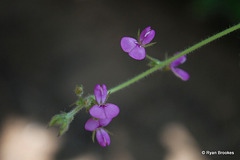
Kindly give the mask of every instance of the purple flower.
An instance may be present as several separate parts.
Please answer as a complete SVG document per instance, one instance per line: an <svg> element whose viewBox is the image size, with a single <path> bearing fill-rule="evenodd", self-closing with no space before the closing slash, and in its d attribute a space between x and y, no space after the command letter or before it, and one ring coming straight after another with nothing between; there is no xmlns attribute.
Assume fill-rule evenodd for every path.
<svg viewBox="0 0 240 160"><path fill-rule="evenodd" d="M184 56L182 56L172 62L171 63L169 67L170 67L170 68L176 76L180 78L185 81L186 81L190 78L189 74L185 71L179 68L176 68L178 65L183 64L186 60L187 59L185 54ZM179 52L175 53L177 54L181 53Z"/></svg>
<svg viewBox="0 0 240 160"><path fill-rule="evenodd" d="M109 103L105 104L105 103L107 96L107 87L103 84L102 86L98 85L97 84L94 91L95 97L95 98L98 104L91 107L89 111L90 115L91 115L96 118L103 119L111 119L115 117L119 114L119 107L114 104Z"/></svg>
<svg viewBox="0 0 240 160"><path fill-rule="evenodd" d="M89 131L93 131L97 129L98 128L107 126L111 121L113 119L98 119L90 118L85 124L85 129Z"/></svg>
<svg viewBox="0 0 240 160"><path fill-rule="evenodd" d="M144 45L145 45L151 42L155 35L155 31L151 29L150 25L149 27L145 28L141 33L139 37L139 41L136 40L136 39L129 37L123 37L121 40L121 47L125 53L126 52L129 53L129 56L137 60L141 60L145 58L145 50Z"/></svg>
<svg viewBox="0 0 240 160"><path fill-rule="evenodd" d="M93 118L90 118L85 124L85 129L89 131L96 131L96 138L98 142L102 147L106 147L106 146L110 145L110 138L108 133L102 128L101 127L107 126L111 121L113 119L99 119L97 120Z"/></svg>

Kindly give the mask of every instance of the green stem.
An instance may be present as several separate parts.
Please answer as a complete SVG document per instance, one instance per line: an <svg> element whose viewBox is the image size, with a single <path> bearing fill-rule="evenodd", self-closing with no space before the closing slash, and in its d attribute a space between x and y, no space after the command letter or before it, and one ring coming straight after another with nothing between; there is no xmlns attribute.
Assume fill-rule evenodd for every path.
<svg viewBox="0 0 240 160"><path fill-rule="evenodd" d="M157 64L161 63L161 61L146 54L146 58L147 58L151 61Z"/></svg>
<svg viewBox="0 0 240 160"><path fill-rule="evenodd" d="M143 78L160 69L168 65L173 61L184 55L185 55L207 44L217 39L234 31L238 29L240 29L240 24L238 24L234 26L227 29L212 36L192 46L188 48L176 55L160 63L154 67L151 68L142 73L127 81L109 90L109 92L113 93L118 91L130 85ZM149 57L147 58L151 58L153 57Z"/></svg>
<svg viewBox="0 0 240 160"><path fill-rule="evenodd" d="M84 106L85 105L79 105L77 106L69 112L68 113L69 118L70 117L74 117L74 115L80 111Z"/></svg>
<svg viewBox="0 0 240 160"><path fill-rule="evenodd" d="M113 93L118 91L140 80L154 72L168 65L172 62L180 57L189 53L211 42L240 28L240 24L238 24L212 36L190 47L176 55L162 62L157 59L151 57L147 55L145 56L151 61L155 63L154 67L153 67L149 69L129 80L109 90L109 92ZM84 98L86 99L81 99L80 98L78 102L76 102L77 106L67 113L61 114L54 116L49 124L51 126L55 124L60 125L60 129L59 134L60 135L64 134L68 129L69 125L73 119L75 115L76 114L84 107L88 108L91 104L91 102L93 102L92 98L94 98L93 95L89 95L91 96ZM84 100L89 100L89 104L88 102ZM62 117L62 116L66 116L67 117Z"/></svg>
<svg viewBox="0 0 240 160"><path fill-rule="evenodd" d="M113 93L118 91L134 83L139 80L140 80L154 72L168 65L173 61L180 57L189 53L211 42L217 39L234 31L238 29L240 29L240 24L238 24L212 36L190 47L178 54L164 61L160 61L147 55L146 57L151 60L157 62L159 62L155 66L147 70L131 79L109 90L109 92ZM88 107L87 106L81 105L77 105L76 108L75 108L68 113L68 116L72 117L77 113L84 107ZM91 97L95 97L92 95L88 96Z"/></svg>

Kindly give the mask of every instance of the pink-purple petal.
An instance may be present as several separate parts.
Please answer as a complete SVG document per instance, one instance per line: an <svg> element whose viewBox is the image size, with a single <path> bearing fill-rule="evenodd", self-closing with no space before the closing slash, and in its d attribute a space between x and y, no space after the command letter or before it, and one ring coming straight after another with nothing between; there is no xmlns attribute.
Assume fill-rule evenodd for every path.
<svg viewBox="0 0 240 160"><path fill-rule="evenodd" d="M99 144L103 147L109 146L110 144L110 139L109 135L104 129L100 128L98 130L97 128L96 134L96 138Z"/></svg>
<svg viewBox="0 0 240 160"><path fill-rule="evenodd" d="M89 109L89 111L90 115L96 118L103 119L107 118L106 117L106 115L104 110L102 106L95 105Z"/></svg>
<svg viewBox="0 0 240 160"><path fill-rule="evenodd" d="M99 123L100 127L105 127L106 126L111 122L112 118L108 118L104 119L99 119Z"/></svg>
<svg viewBox="0 0 240 160"><path fill-rule="evenodd" d="M114 104L108 103L106 104L105 104L104 108L106 116L106 118L112 118L116 117L119 113L120 111L118 106Z"/></svg>
<svg viewBox="0 0 240 160"><path fill-rule="evenodd" d="M137 60L141 60L145 58L145 48L141 46L137 45L136 47L131 50L131 52L129 52L129 56Z"/></svg>
<svg viewBox="0 0 240 160"><path fill-rule="evenodd" d="M121 48L122 48L124 52L130 52L135 46L136 48L137 42L137 40L133 38L129 37L123 37L121 40Z"/></svg>
<svg viewBox="0 0 240 160"><path fill-rule="evenodd" d="M171 69L176 76L180 78L184 81L187 81L190 77L190 75L185 71L179 68L173 68Z"/></svg>
<svg viewBox="0 0 240 160"><path fill-rule="evenodd" d="M107 92L107 88L105 84L103 84L102 87L102 93L103 91L102 99L102 103L105 103L108 93Z"/></svg>
<svg viewBox="0 0 240 160"><path fill-rule="evenodd" d="M183 56L182 56L170 63L172 64L169 64L173 67L175 67L179 65L184 63L187 59L186 55L185 55ZM177 52L177 54L178 54L178 53Z"/></svg>
<svg viewBox="0 0 240 160"><path fill-rule="evenodd" d="M149 26L145 28L141 33L139 39L140 42L144 40L146 33L150 31L151 29L151 27Z"/></svg>
<svg viewBox="0 0 240 160"><path fill-rule="evenodd" d="M106 85L103 84L101 87L98 83L98 85L96 85L94 90L95 98L98 104L103 104L105 101L107 97L107 89Z"/></svg>
<svg viewBox="0 0 240 160"><path fill-rule="evenodd" d="M85 124L85 129L89 131L93 131L97 129L99 126L100 125L98 120L96 120L92 118L88 119L88 120Z"/></svg>
<svg viewBox="0 0 240 160"><path fill-rule="evenodd" d="M145 38L143 40L141 44L144 45L150 43L153 39L155 35L155 31L153 30L151 30L145 34ZM141 41L140 40L140 42L141 42Z"/></svg>

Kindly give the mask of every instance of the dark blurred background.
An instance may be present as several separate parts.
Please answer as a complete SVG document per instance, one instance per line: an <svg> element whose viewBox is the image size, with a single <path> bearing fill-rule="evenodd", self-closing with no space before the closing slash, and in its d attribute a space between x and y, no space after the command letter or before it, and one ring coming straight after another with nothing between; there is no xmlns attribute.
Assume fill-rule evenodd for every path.
<svg viewBox="0 0 240 160"><path fill-rule="evenodd" d="M128 0L115 1L105 0L28 0L14 1L1 0L0 5L1 27L0 70L0 98L1 102L0 113L1 124L11 115L17 116L46 125L52 116L62 111L70 111L70 106L77 98L74 93L75 86L83 84L86 94L92 94L96 84L106 84L109 89L147 69L146 60L138 61L132 59L120 48L120 39L124 36L136 37L137 30L150 26L157 32L154 40L157 44L146 49L148 54L157 58L164 59L166 53L171 55L237 23L240 21L240 1L234 0L185 0L181 1L167 0L156 1ZM102 148L96 143L92 143L90 132L84 130L84 124L89 117L84 111L78 114L66 135L58 139L63 142L54 159L65 160L87 154L93 155L97 159L129 159L134 160L157 159L174 160L167 156L174 152L165 140L173 138L168 133L169 126L183 129L198 148L197 153L201 155L201 150L219 151L235 151L235 156L203 156L202 159L235 159L239 158L240 134L240 98L239 94L240 78L239 70L240 64L240 32L236 31L196 51L188 56L188 61L180 67L187 71L191 77L189 81L183 82L170 72L158 72L125 89L111 95L109 102L116 104L120 107L120 115L112 121L108 128L113 134L110 147ZM166 138L165 133L170 137Z"/></svg>

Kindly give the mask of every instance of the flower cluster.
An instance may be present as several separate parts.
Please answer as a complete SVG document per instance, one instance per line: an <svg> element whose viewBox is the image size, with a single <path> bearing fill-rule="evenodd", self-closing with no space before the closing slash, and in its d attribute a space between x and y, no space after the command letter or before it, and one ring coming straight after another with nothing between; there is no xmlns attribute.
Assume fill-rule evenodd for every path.
<svg viewBox="0 0 240 160"><path fill-rule="evenodd" d="M103 147L110 146L110 136L105 128L112 120L112 119L118 115L120 111L118 106L114 104L110 103L106 103L107 99L109 95L106 85L99 85L99 84L95 86L94 92L95 100L93 96L82 97L83 93L83 86L77 86L75 92L79 99L75 104L78 106L73 109L67 113L63 112L52 117L51 121L49 122L49 126L55 125L59 126L59 136L63 135L68 129L70 124L74 118L74 117L81 109L85 107L91 116L85 124L85 129L92 132L92 136L94 141L95 135L99 144ZM150 43L155 36L155 32L150 26L145 28L142 32L138 31L138 40L130 37L123 37L121 40L121 48L130 55L129 56L137 60L141 60L147 57L150 61L149 66L152 68L114 88L113 87L114 92L115 92L145 77L155 71L160 70L170 70L178 77L185 81L189 80L189 74L185 71L177 67L183 63L187 60L186 53L182 56L178 55L179 52L174 55L173 60L169 59L163 62L146 54L145 48L154 44L155 43Z"/></svg>
<svg viewBox="0 0 240 160"><path fill-rule="evenodd" d="M151 29L150 25L149 27L146 27L141 33L138 38L138 42L136 39L129 37L123 37L121 40L121 47L123 50L123 51L128 53L130 57L131 57L137 60L141 60L145 58L146 56L145 48L144 47L152 41L155 35L155 31ZM175 68L179 65L182 64L186 61L186 55L185 55L183 56L182 56L170 63L168 67L167 68L166 66L167 70L172 70L175 75L181 79L185 81L187 81L190 77L188 73L183 70L179 68ZM180 53L179 52L175 54L175 55Z"/></svg>
<svg viewBox="0 0 240 160"><path fill-rule="evenodd" d="M103 84L102 86L98 84L98 85L95 86L94 92L96 103L96 104L92 106L89 110L89 112L92 117L85 124L85 129L93 132L93 138L96 133L96 138L100 145L103 147L110 145L110 138L108 133L103 127L107 126L112 120L115 117L119 114L119 108L115 104L107 103L106 102L108 95L107 89L106 85ZM145 50L146 44L148 44L151 42L155 35L155 31L150 28L152 27L146 27L141 33L138 38L138 42L136 39L129 37L123 37L121 40L121 46L124 51L130 54L129 55L129 56L137 60L141 60L145 58L146 55ZM167 68L168 69L172 70L175 75L185 81L189 79L189 74L183 70L179 68L176 67L186 61L186 55L184 55L175 60L171 62ZM175 54L175 55L180 53L179 52Z"/></svg>
<svg viewBox="0 0 240 160"><path fill-rule="evenodd" d="M93 106L89 109L89 112L92 117L85 123L85 129L89 131L92 131L94 135L96 132L96 138L99 144L103 147L110 145L110 139L109 134L105 131L103 127L107 126L111 121L112 119L118 115L120 110L119 109L115 104L107 103L106 102L108 94L106 85L103 84L102 86L98 85L97 84L94 90L95 99L97 104Z"/></svg>
<svg viewBox="0 0 240 160"><path fill-rule="evenodd" d="M99 144L103 147L110 146L110 137L106 129L104 129L112 120L112 119L118 115L120 111L118 106L114 104L110 103L106 103L107 99L109 95L106 85L103 84L102 86L98 84L95 87L94 92L95 100L93 96L82 97L83 93L83 86L77 86L75 92L79 99L75 103L76 107L68 112L63 112L59 114L53 116L50 122L49 121L49 126L53 126L55 125L59 126L59 136L63 135L68 129L74 117L82 108L86 108L86 109L92 117L85 122L85 129L94 133L92 135L94 141L95 135ZM156 71L162 70L163 71L171 71L178 77L184 81L187 81L191 76L185 71L177 67L184 63L187 59L187 54L194 50L211 42L227 34L240 28L240 23L223 31L196 44L182 52L178 52L171 58L162 61L145 54L145 48L154 44L155 43L150 43L153 39L155 35L155 31L150 28L152 27L146 27L140 34L140 30L138 33L138 40L130 37L123 37L121 40L121 47L124 51L128 53L130 57L137 60L141 60L147 57L150 61L149 65L151 68L146 71L123 83L117 86L112 89L112 93L122 89L132 84Z"/></svg>
<svg viewBox="0 0 240 160"><path fill-rule="evenodd" d="M123 37L121 40L121 47L125 53L126 52L129 53L129 56L137 60L141 60L145 58L146 55L144 46L149 43L151 42L155 35L155 31L151 29L150 25L149 27L147 27L143 30L138 38L138 42L136 39L129 37Z"/></svg>

